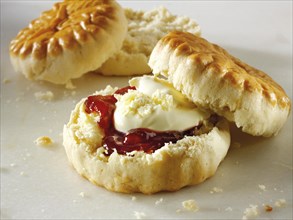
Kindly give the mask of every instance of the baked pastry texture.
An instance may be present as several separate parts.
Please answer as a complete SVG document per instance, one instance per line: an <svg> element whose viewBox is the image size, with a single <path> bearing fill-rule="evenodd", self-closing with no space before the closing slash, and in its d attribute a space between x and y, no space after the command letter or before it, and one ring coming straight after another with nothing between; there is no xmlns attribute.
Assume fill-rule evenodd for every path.
<svg viewBox="0 0 293 220"><path fill-rule="evenodd" d="M185 16L180 16L172 15L165 7L159 7L149 11L138 11L128 8L125 9L125 14L128 21L128 32L121 48L117 53L106 61L98 71L105 75L138 75L151 73L151 69L148 65L148 60L152 50L158 41L169 32L174 30L191 32L196 35L200 35L200 27L195 21Z"/></svg>
<svg viewBox="0 0 293 220"><path fill-rule="evenodd" d="M127 21L123 10L115 0L76 1L65 0L62 2L56 3L51 10L43 12L40 17L32 21L29 26L20 31L16 37L11 41L10 48L11 61L15 70L23 73L28 79L43 80L58 84L66 84L70 79L77 78L89 71L95 70L101 66L105 61L121 48L124 39L127 31Z"/></svg>
<svg viewBox="0 0 293 220"><path fill-rule="evenodd" d="M155 193L161 191L175 191L185 186L199 183L212 176L216 172L217 168L227 153L230 143L230 139L229 126L227 120L223 118L218 118L215 123L208 130L194 136L186 136L175 143L166 143L161 147L150 154L140 150L122 154L115 151L109 155L105 154L107 151L102 145L102 140L104 136L103 128L99 127L97 122L101 120L99 113L89 114L85 111L85 99L82 99L76 106L72 112L68 124L64 126L63 135L63 143L69 160L78 173L97 185L102 186L109 190L124 193L141 192L147 194ZM107 87L106 89L98 92L94 95L112 95L118 88Z"/></svg>
<svg viewBox="0 0 293 220"><path fill-rule="evenodd" d="M225 50L217 45L211 43L204 39L189 33L177 32L175 31L162 38L155 47L150 57L149 64L155 75L163 75L179 91L199 106L212 110L218 114L223 116L230 121L234 121L244 132L257 136L269 136L276 135L284 124L287 119L291 108L291 104L290 100L281 86L276 83L272 78L263 72L252 67L231 55Z"/></svg>

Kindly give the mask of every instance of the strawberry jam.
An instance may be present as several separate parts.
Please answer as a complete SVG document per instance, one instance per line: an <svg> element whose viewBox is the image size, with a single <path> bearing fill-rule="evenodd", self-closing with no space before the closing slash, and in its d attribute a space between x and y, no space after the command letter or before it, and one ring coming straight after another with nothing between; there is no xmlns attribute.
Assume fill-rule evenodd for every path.
<svg viewBox="0 0 293 220"><path fill-rule="evenodd" d="M114 152L115 148L118 154L125 154L129 152L135 151L143 151L147 153L152 153L156 150L162 147L166 143L175 143L181 139L185 136L189 136L194 135L195 130L199 129L200 125L184 131L165 131L161 132L145 128L130 129L126 134L115 129L114 120L114 112L116 107L115 104L118 100L112 95L108 95L104 96L100 95L95 95L93 96L89 96L85 102L85 111L89 114L93 112L96 112L100 114L100 120L101 121L97 122L99 127L103 129L104 133L104 137L102 141L102 145L106 150L104 155L110 155ZM123 95L129 90L134 90L137 88L128 86L120 89L114 93Z"/></svg>

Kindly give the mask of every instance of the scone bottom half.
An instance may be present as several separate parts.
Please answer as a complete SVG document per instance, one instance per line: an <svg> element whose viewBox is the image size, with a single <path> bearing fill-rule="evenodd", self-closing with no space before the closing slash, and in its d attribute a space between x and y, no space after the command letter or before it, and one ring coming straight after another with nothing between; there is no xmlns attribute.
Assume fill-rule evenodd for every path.
<svg viewBox="0 0 293 220"><path fill-rule="evenodd" d="M29 25L20 31L10 44L10 56L12 64L15 70L24 74L26 78L33 80L39 80L48 81L55 84L64 84L68 83L70 79L78 78L87 72L96 70L110 57L121 48L127 31L127 21L122 7L114 0L77 1L65 0L61 2L55 3L52 9L44 12L38 18L31 21Z"/></svg>
<svg viewBox="0 0 293 220"><path fill-rule="evenodd" d="M154 74L163 76L180 92L197 105L203 108L211 110L219 115L223 116L245 132L251 135L269 137L277 134L286 122L291 110L291 102L284 89L267 74L249 65L229 54L226 50L215 44L210 43L206 39L184 32L175 31L169 33L158 42L151 54L149 64L152 69Z"/></svg>
<svg viewBox="0 0 293 220"><path fill-rule="evenodd" d="M224 158L227 153L230 143L230 136L228 123L225 119L213 114L209 114L205 119L200 121L194 126L185 130L178 131L174 130L162 131L158 131L147 128L138 128L132 129L125 133L117 130L113 122L116 103L125 94L129 96L136 92L136 88L132 86L120 89L109 87L92 95L78 103L72 113L68 124L64 126L63 137L63 143L69 160L80 175L85 177L95 184L112 191L127 193L140 192L147 194L151 194L161 191L175 191L185 186L197 184L214 175L220 163ZM134 106L133 102L130 106Z"/></svg>

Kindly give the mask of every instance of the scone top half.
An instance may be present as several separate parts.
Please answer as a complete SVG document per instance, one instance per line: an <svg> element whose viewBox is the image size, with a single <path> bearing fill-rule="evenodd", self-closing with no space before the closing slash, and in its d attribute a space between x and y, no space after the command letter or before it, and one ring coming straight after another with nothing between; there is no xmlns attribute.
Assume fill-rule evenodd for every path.
<svg viewBox="0 0 293 220"><path fill-rule="evenodd" d="M284 124L288 117L291 108L291 104L290 100L281 86L276 83L272 78L263 72L252 67L231 55L222 48L217 45L211 43L204 39L188 33L175 31L170 33L161 39L157 44L150 57L149 64L155 75L163 75L179 91L199 106L209 109L233 122L245 132L257 136L269 136L276 135Z"/></svg>
<svg viewBox="0 0 293 220"><path fill-rule="evenodd" d="M10 47L10 53L11 61L15 70L24 74L28 79L43 80L58 84L66 84L71 79L77 78L90 71L96 70L110 57L121 48L124 39L127 31L127 20L121 6L114 0L74 1L68 0L54 4L52 9L42 13L39 18L35 19L25 28L21 30L11 42Z"/></svg>

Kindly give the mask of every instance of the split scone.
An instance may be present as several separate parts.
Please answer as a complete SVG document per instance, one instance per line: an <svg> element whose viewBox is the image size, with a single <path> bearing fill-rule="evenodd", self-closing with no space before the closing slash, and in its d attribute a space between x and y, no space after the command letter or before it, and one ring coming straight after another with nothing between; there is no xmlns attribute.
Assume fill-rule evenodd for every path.
<svg viewBox="0 0 293 220"><path fill-rule="evenodd" d="M105 61L121 48L124 39L127 31L127 20L125 16L124 11L115 0L76 1L69 0L65 0L54 5L53 9L43 12L40 17L32 21L29 26L20 31L16 37L11 41L10 48L10 55L12 64L16 71L21 72L29 79L38 80L43 80L58 84L64 84L68 83L70 79L77 78L89 71L97 70Z"/></svg>
<svg viewBox="0 0 293 220"><path fill-rule="evenodd" d="M227 153L230 143L230 134L227 120L207 111L203 111L174 88L166 80L157 78L153 76L143 76L130 80L130 86L121 89L113 88L109 86L93 95L81 100L76 106L72 113L68 124L64 126L63 135L63 143L69 160L78 173L94 183L112 191L128 193L135 192L141 192L147 194L155 193L161 191L174 191L186 186L200 183L212 176Z"/></svg>
<svg viewBox="0 0 293 220"><path fill-rule="evenodd" d="M200 27L195 21L185 16L180 16L172 15L165 7L160 7L149 11L138 11L128 8L125 9L125 14L128 21L128 31L122 47L118 52L104 63L98 71L99 72L105 75L138 75L151 73L151 69L148 65L148 60L153 48L160 39L168 33L175 30L189 32L200 36Z"/></svg>
<svg viewBox="0 0 293 220"><path fill-rule="evenodd" d="M198 106L211 110L233 122L245 132L258 136L269 136L276 135L287 120L291 108L291 104L290 100L281 86L276 83L273 79L263 72L252 67L232 56L222 48L190 33L176 32L171 32L160 40L152 52L149 62L154 74L158 75L162 75L179 91Z"/></svg>

